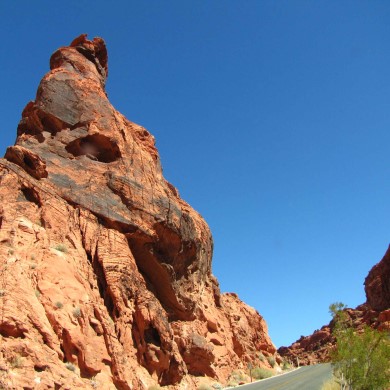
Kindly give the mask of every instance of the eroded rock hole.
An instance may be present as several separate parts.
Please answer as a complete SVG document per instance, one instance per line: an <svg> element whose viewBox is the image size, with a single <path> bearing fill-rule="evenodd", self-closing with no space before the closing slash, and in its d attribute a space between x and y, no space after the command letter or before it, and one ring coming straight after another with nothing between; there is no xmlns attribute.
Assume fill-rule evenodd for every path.
<svg viewBox="0 0 390 390"><path fill-rule="evenodd" d="M76 157L83 155L100 162L107 163L113 162L121 158L121 153L117 144L104 135L98 134L95 134L80 138L73 141L66 146L66 150L70 153Z"/></svg>
<svg viewBox="0 0 390 390"><path fill-rule="evenodd" d="M21 189L25 199L30 202L34 203L39 207L43 206L42 205L39 197L37 193L32 188L28 188L26 187Z"/></svg>
<svg viewBox="0 0 390 390"><path fill-rule="evenodd" d="M68 127L69 127L69 125L60 120L60 119L48 114L44 114L46 115L41 117L41 122L45 130L49 132L53 135L54 135L58 132Z"/></svg>
<svg viewBox="0 0 390 390"><path fill-rule="evenodd" d="M31 169L34 169L35 168L35 164L34 163L28 156L24 156L23 161L25 165Z"/></svg>
<svg viewBox="0 0 390 390"><path fill-rule="evenodd" d="M48 366L44 364L38 364L40 363L34 365L34 370L37 372L41 372L45 371L48 367Z"/></svg>
<svg viewBox="0 0 390 390"><path fill-rule="evenodd" d="M161 341L160 336L158 332L154 327L150 327L145 330L144 335L145 342L149 344L153 344L159 347L161 346Z"/></svg>

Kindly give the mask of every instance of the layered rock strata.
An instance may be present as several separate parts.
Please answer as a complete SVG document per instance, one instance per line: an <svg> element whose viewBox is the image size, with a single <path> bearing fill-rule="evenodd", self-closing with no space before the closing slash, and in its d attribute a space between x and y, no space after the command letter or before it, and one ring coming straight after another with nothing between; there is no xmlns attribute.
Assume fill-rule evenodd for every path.
<svg viewBox="0 0 390 390"><path fill-rule="evenodd" d="M361 329L365 324L376 329L390 332L390 246L382 260L371 269L365 280L366 303L363 304L354 309L349 308L344 310L350 319L351 323L356 329ZM295 364L308 365L328 361L330 352L335 343L335 339L332 334L334 325L332 320L328 325L323 326L320 330L316 330L312 335L307 336L303 336L289 347L282 347L278 349L279 354Z"/></svg>
<svg viewBox="0 0 390 390"><path fill-rule="evenodd" d="M101 38L88 39L83 35L74 40L70 46L60 48L50 58L50 70L40 83L35 100L27 104L18 127L16 144L8 148L0 164L0 384L7 389L63 389L90 388L145 389L156 383L174 388L196 388L197 378L207 376L223 383L233 369L247 366L250 361L257 365L259 352L268 357L277 353L268 335L266 323L256 311L239 300L235 294L221 294L217 280L211 273L213 243L209 228L201 216L181 199L176 188L164 179L153 136L144 128L131 122L113 108L107 97L105 86L108 71L106 46Z"/></svg>

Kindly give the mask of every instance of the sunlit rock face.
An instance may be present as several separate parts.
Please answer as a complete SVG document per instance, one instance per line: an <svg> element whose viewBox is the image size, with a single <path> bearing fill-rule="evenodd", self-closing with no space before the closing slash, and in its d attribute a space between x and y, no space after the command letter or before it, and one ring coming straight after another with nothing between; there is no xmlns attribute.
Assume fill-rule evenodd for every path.
<svg viewBox="0 0 390 390"><path fill-rule="evenodd" d="M249 362L266 365L258 361L259 352L268 357L277 353L268 335L266 323L257 312L239 300L235 294L220 294L218 282L211 272L212 237L207 224L200 215L181 199L176 188L164 179L153 136L144 128L131 122L113 108L105 92L108 64L106 45L101 38L88 39L83 34L68 46L58 49L50 59L50 71L42 78L35 100L27 104L18 127L16 144L8 148L4 159L0 160L1 201L0 216L0 383L4 388L58 388L145 389L156 383L177 388L195 388L199 378L207 376L224 383L233 369L247 366Z"/></svg>

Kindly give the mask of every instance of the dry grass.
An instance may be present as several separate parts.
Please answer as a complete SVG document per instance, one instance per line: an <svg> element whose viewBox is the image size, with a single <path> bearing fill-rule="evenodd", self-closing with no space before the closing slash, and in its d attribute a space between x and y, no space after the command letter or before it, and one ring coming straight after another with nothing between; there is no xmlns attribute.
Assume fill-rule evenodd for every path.
<svg viewBox="0 0 390 390"><path fill-rule="evenodd" d="M55 249L58 251L65 253L67 253L67 251L68 251L66 246L63 244L56 244L58 245L54 246L54 250Z"/></svg>
<svg viewBox="0 0 390 390"><path fill-rule="evenodd" d="M324 383L321 389L322 390L340 390L341 388L339 384L333 379L331 379Z"/></svg>
<svg viewBox="0 0 390 390"><path fill-rule="evenodd" d="M273 376L274 374L274 372L268 369L256 367L253 369L252 370L252 374L253 378L258 379L258 380L268 378Z"/></svg>
<svg viewBox="0 0 390 390"><path fill-rule="evenodd" d="M207 384L205 383L201 383L197 388L197 390L213 390L213 388Z"/></svg>

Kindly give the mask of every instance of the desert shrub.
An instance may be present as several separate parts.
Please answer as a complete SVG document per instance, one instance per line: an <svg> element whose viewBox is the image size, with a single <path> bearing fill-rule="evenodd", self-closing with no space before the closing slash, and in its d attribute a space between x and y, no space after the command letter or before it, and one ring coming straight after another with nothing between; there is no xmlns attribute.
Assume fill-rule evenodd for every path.
<svg viewBox="0 0 390 390"><path fill-rule="evenodd" d="M245 374L242 371L238 370L234 370L231 375L230 378L234 381L238 382L245 381L247 378Z"/></svg>
<svg viewBox="0 0 390 390"><path fill-rule="evenodd" d="M343 385L347 385L355 390L376 389L374 390L388 389L390 382L390 342L387 332L381 332L366 326L358 332L352 325L348 314L344 311L345 305L338 302L330 306L330 311L333 317L335 324L333 332L336 338L336 347L331 355L336 380Z"/></svg>
<svg viewBox="0 0 390 390"><path fill-rule="evenodd" d="M63 303L59 301L57 301L56 300L55 305L58 309L61 309L63 307Z"/></svg>
<svg viewBox="0 0 390 390"><path fill-rule="evenodd" d="M321 390L340 390L341 388L339 383L337 383L333 378L327 381L322 385Z"/></svg>
<svg viewBox="0 0 390 390"><path fill-rule="evenodd" d="M75 365L70 362L66 362L65 365L66 368L71 371L74 372L76 371L76 369Z"/></svg>
<svg viewBox="0 0 390 390"><path fill-rule="evenodd" d="M282 368L283 370L287 370L291 368L291 366L289 362L285 360L284 360L282 364Z"/></svg>
<svg viewBox="0 0 390 390"><path fill-rule="evenodd" d="M72 312L75 318L80 318L82 314L81 311L80 307L75 307Z"/></svg>
<svg viewBox="0 0 390 390"><path fill-rule="evenodd" d="M276 363L275 358L273 356L269 356L267 359L269 364L272 366L270 367L274 367Z"/></svg>
<svg viewBox="0 0 390 390"><path fill-rule="evenodd" d="M23 365L23 360L21 356L20 355L16 355L11 359L10 364L12 368L21 368Z"/></svg>
<svg viewBox="0 0 390 390"><path fill-rule="evenodd" d="M67 247L63 244L58 244L53 248L61 252L66 253L67 253Z"/></svg>
<svg viewBox="0 0 390 390"><path fill-rule="evenodd" d="M265 360L265 356L261 353L259 353L259 359L261 362L265 362L266 358Z"/></svg>
<svg viewBox="0 0 390 390"><path fill-rule="evenodd" d="M38 299L41 295L40 291L36 289L35 291L35 295Z"/></svg>
<svg viewBox="0 0 390 390"><path fill-rule="evenodd" d="M253 378L258 379L263 379L268 378L273 376L273 372L270 370L263 368L256 367L252 370L252 374Z"/></svg>

